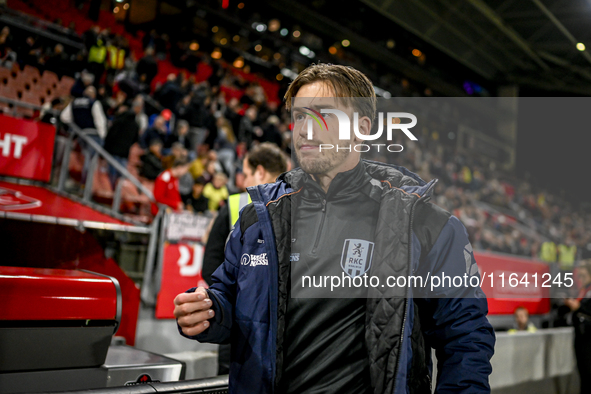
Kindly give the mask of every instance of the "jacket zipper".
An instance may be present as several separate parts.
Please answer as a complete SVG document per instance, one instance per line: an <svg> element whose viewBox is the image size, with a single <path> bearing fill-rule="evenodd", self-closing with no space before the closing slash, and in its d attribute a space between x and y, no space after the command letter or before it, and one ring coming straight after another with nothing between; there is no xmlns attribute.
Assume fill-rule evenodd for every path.
<svg viewBox="0 0 591 394"><path fill-rule="evenodd" d="M408 297L405 297L403 318L401 330L401 339L399 343L398 350L398 354L393 382L393 389L395 393L396 388L396 384L400 363L402 344L404 340L405 325L407 317ZM412 242L413 222L414 210L417 203L423 198L427 196L432 188L434 187L438 180L436 178L433 183L425 192L425 193L412 204L410 213L409 234L409 242L408 265L410 268L412 261Z"/></svg>
<svg viewBox="0 0 591 394"><path fill-rule="evenodd" d="M322 231L325 219L326 213L326 199L322 199L322 214L320 224L318 230L317 235L312 251L313 254L315 254L318 246L319 241Z"/></svg>

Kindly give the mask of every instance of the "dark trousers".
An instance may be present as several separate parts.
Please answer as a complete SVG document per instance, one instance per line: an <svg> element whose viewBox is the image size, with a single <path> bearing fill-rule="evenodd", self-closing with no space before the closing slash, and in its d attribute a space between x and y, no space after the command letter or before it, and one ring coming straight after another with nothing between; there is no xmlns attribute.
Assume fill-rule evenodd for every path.
<svg viewBox="0 0 591 394"><path fill-rule="evenodd" d="M219 346L218 355L218 375L225 375L229 374L230 359L231 351L231 345L227 344L223 344Z"/></svg>
<svg viewBox="0 0 591 394"><path fill-rule="evenodd" d="M574 343L578 369L581 383L581 394L585 393L586 394L591 393L591 331L589 332L582 333L575 327L575 339ZM590 324L589 328L591 328Z"/></svg>

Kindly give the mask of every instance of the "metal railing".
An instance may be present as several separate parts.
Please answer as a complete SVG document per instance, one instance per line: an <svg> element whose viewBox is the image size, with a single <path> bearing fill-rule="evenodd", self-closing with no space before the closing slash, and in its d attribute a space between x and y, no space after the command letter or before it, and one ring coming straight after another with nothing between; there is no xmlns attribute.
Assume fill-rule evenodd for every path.
<svg viewBox="0 0 591 394"><path fill-rule="evenodd" d="M37 35L42 36L54 41L74 48L78 50L85 49L81 39L77 34L73 34L70 30L64 27L11 9L6 7L0 6L0 23L10 25ZM80 40L76 42L74 39Z"/></svg>

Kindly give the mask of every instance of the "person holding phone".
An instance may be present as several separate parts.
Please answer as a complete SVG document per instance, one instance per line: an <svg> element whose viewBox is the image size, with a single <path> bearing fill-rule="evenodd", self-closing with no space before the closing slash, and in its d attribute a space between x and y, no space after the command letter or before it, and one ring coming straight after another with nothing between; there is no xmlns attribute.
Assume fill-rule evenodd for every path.
<svg viewBox="0 0 591 394"><path fill-rule="evenodd" d="M575 337L574 344L578 370L581 382L581 393L591 393L591 260L585 260L578 268L577 273L577 277L581 283L581 288L577 298L569 298L565 299L565 303L573 312L573 323L575 330Z"/></svg>

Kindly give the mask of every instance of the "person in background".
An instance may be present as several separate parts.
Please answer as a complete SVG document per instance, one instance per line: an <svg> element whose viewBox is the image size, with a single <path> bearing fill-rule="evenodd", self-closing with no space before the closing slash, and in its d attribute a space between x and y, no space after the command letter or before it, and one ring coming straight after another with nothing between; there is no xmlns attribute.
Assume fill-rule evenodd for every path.
<svg viewBox="0 0 591 394"><path fill-rule="evenodd" d="M591 393L591 260L585 260L578 268L577 273L577 277L581 283L581 289L576 299L571 298L565 299L565 303L573 313L572 319L575 331L574 346L578 369L581 382L581 394L587 393Z"/></svg>
<svg viewBox="0 0 591 394"><path fill-rule="evenodd" d="M179 180L188 170L188 164L186 159L179 159L173 164L172 168L161 173L156 179L154 187L154 197L157 203L163 204L175 210L180 211L184 209L184 204L181 198L179 187ZM158 208L156 204L152 204L152 214L155 215L158 213Z"/></svg>
<svg viewBox="0 0 591 394"><path fill-rule="evenodd" d="M153 79L158 73L158 64L154 56L154 51L152 47L148 47L145 51L144 56L137 62L136 69L137 74L140 82L144 83L148 86L150 86Z"/></svg>
<svg viewBox="0 0 591 394"><path fill-rule="evenodd" d="M229 194L226 184L228 179L226 175L222 173L215 173L211 182L204 186L203 195L209 199L209 209L212 211L217 211L219 208L221 203L228 198Z"/></svg>
<svg viewBox="0 0 591 394"><path fill-rule="evenodd" d="M187 152L183 145L178 142L172 144L170 151L170 154L162 158L162 162L164 169L170 169L175 161L187 156Z"/></svg>
<svg viewBox="0 0 591 394"><path fill-rule="evenodd" d="M106 59L107 55L107 49L103 38L99 37L96 42L89 50L88 59L88 69L95 77L95 81L99 82L105 70Z"/></svg>
<svg viewBox="0 0 591 394"><path fill-rule="evenodd" d="M148 143L154 139L158 139L163 143L163 147L168 137L166 125L166 120L161 116L157 116L154 121L151 127L148 128L144 133L140 141L141 148L146 148Z"/></svg>
<svg viewBox="0 0 591 394"><path fill-rule="evenodd" d="M83 70L80 75L80 78L77 79L72 87L70 92L71 96L76 97L82 97L86 88L93 85L95 78L93 74L85 70Z"/></svg>
<svg viewBox="0 0 591 394"><path fill-rule="evenodd" d="M226 241L238 218L240 210L252 201L247 192L229 196L227 204L221 207L208 235L204 253L202 268L202 277L208 284L212 284L211 275L224 262L224 252ZM277 177L287 169L287 161L281 150L272 143L263 143L253 148L246 156L243 161L244 180L242 185L244 188L266 183L274 182ZM218 375L228 374L230 361L230 345L220 345L218 353Z"/></svg>
<svg viewBox="0 0 591 394"><path fill-rule="evenodd" d="M139 130L139 134L141 137L148 127L148 121L149 123L148 117L144 111L144 98L139 94L134 100L132 106L133 111L136 115L136 121L138 124Z"/></svg>
<svg viewBox="0 0 591 394"><path fill-rule="evenodd" d="M161 150L162 152L162 143L159 139L155 139L150 142L149 149L147 153L143 154L140 158L142 163L140 170L140 175L150 180L154 181L163 170L164 170L161 159L162 157Z"/></svg>
<svg viewBox="0 0 591 394"><path fill-rule="evenodd" d="M107 133L107 120L101 104L96 98L96 89L92 86L87 86L82 97L76 98L64 109L60 115L60 120L64 123L69 125L74 124L82 130L86 130L87 136L101 146L102 146ZM82 148L85 158L82 173L82 180L85 181L87 173L89 169L90 163L96 152L80 138L79 142Z"/></svg>
<svg viewBox="0 0 591 394"><path fill-rule="evenodd" d="M139 140L139 127L136 121L136 113L126 105L120 106L106 137L104 147L122 167L127 168L128 159L131 146ZM109 165L109 178L114 189L119 175L119 173L113 166Z"/></svg>
<svg viewBox="0 0 591 394"><path fill-rule="evenodd" d="M195 150L189 135L189 123L185 120L181 120L183 119L177 121L176 133L170 136L172 144L179 143L190 153Z"/></svg>
<svg viewBox="0 0 591 394"><path fill-rule="evenodd" d="M577 253L577 247L574 242L572 238L567 237L565 242L558 245L558 261L560 269L563 270L569 271L573 269Z"/></svg>
<svg viewBox="0 0 591 394"><path fill-rule="evenodd" d="M191 162L189 171L195 180L196 179L202 176L209 160L208 155L209 146L202 144L197 147L196 151L198 156Z"/></svg>
<svg viewBox="0 0 591 394"><path fill-rule="evenodd" d="M206 183L205 179L202 177L198 177L195 181L192 188L192 193L185 199L185 203L186 209L194 213L205 213L209 211L209 199L203 195L203 190Z"/></svg>
<svg viewBox="0 0 591 394"><path fill-rule="evenodd" d="M529 322L529 312L524 306L520 306L515 309L514 313L515 323L516 328L508 330L508 334L513 334L519 332L530 332L532 333L538 331L533 323Z"/></svg>
<svg viewBox="0 0 591 394"><path fill-rule="evenodd" d="M203 279L211 285L211 275L224 261L224 251L226 240L238 218L240 210L250 202L250 198L247 192L229 195L228 203L221 207L210 232L204 253L202 272ZM271 143L263 143L252 148L247 154L243 160L242 172L244 176L242 187L246 188L272 182L281 174L287 170L287 159L281 150L275 145Z"/></svg>

